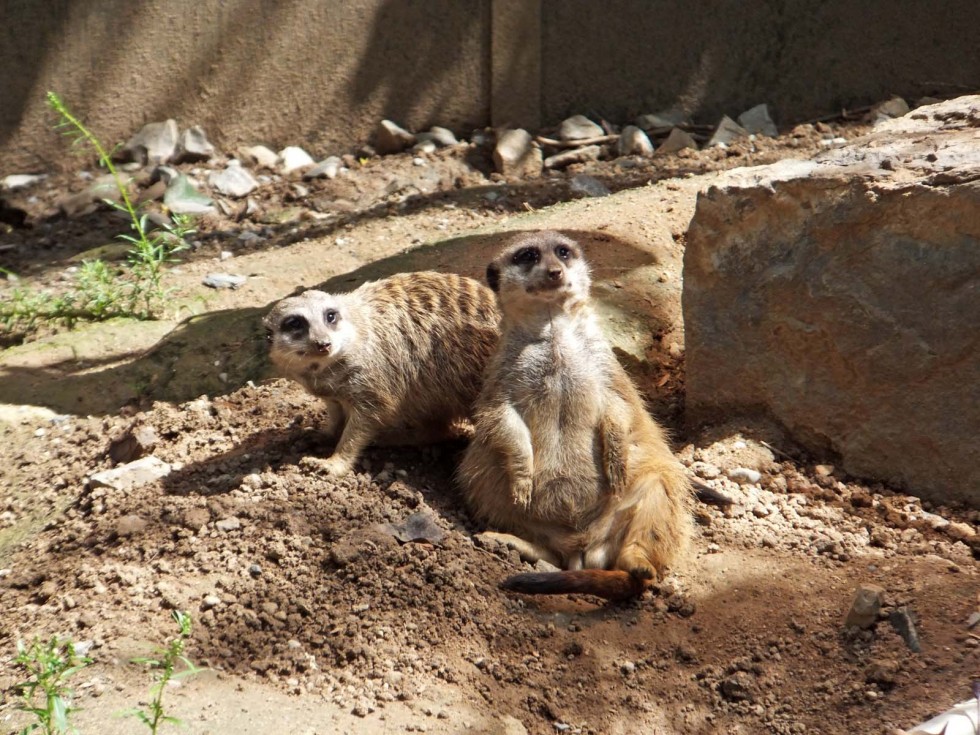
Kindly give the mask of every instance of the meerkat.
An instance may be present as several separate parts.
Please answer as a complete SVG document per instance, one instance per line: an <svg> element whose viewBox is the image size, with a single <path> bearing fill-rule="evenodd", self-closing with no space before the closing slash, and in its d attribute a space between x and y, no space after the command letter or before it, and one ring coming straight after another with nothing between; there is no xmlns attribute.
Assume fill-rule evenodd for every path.
<svg viewBox="0 0 980 735"><path fill-rule="evenodd" d="M331 294L312 289L277 302L264 319L271 360L282 375L298 382L310 393L323 399L328 409L326 432L340 435L334 453L329 459L304 458L304 464L338 477L350 471L364 449L381 435L401 434L416 442L447 437L468 421L481 385L481 376L499 337L499 314L494 293L477 280L452 274L416 271L366 283L350 293Z"/></svg>
<svg viewBox="0 0 980 735"><path fill-rule="evenodd" d="M502 588L527 593L550 594L585 592L611 599L624 599L637 595L677 559L688 542L691 526L691 487L680 462L672 454L663 430L646 411L641 397L604 337L590 299L590 273L578 243L554 231L520 236L487 267L487 283L497 294L502 313L501 338L486 371L475 414L475 434L460 463L458 478L471 511L496 532L483 534L517 549L526 561L546 560L566 572L518 574L502 582Z"/></svg>

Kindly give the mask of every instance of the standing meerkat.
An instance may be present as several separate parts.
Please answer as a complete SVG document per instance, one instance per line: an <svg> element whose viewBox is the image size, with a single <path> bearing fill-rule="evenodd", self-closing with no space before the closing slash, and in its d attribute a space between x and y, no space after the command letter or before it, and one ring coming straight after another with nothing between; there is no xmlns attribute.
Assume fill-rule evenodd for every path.
<svg viewBox="0 0 980 735"><path fill-rule="evenodd" d="M670 450L664 432L646 411L641 397L605 339L590 302L590 274L579 245L555 231L524 235L501 253L487 268L487 282L497 294L503 315L500 341L486 373L475 416L475 435L462 460L458 475L469 505L477 517L502 532L485 534L515 548L527 561L544 560L569 571L515 575L502 583L503 588L528 593L584 592L619 600L637 595L681 554L689 539L691 489L683 467Z"/></svg>
<svg viewBox="0 0 980 735"><path fill-rule="evenodd" d="M451 427L469 419L481 385L481 377L499 336L499 314L494 293L476 280L452 274L417 271L363 284L351 293L331 294L313 289L279 301L263 320L270 346L270 358L282 374L302 384L311 393L324 399L328 408L328 433L340 431L335 453L328 459L305 458L304 462L337 477L350 471L363 449L381 434L408 435L418 441L451 435Z"/></svg>

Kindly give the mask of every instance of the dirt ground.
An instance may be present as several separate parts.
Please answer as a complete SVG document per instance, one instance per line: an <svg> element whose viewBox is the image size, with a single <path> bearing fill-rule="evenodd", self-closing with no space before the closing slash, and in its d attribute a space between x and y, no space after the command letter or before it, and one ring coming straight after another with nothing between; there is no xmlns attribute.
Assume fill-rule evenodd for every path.
<svg viewBox="0 0 980 735"><path fill-rule="evenodd" d="M146 699L151 675L131 661L175 634L169 611L188 610L196 623L187 654L208 671L167 690L168 702L192 733L476 732L481 733L887 733L910 726L970 696L970 682L980 674L980 637L965 622L980 604L975 550L962 540L980 519L976 510L931 506L883 486L859 482L737 425L688 436L681 424L683 354L660 382L643 386L691 473L735 499L733 507L697 506L697 535L688 560L652 592L626 605L579 597L527 598L500 592L496 582L526 566L511 551L474 542L475 527L461 506L451 478L461 445L370 449L354 474L338 482L300 468L303 456L330 454L331 444L317 431L319 408L299 388L280 379L229 387L225 393L183 402L137 401L92 415L55 412L40 406L6 405L0 413L0 730L13 733L25 724L14 685L22 676L12 663L16 640L56 634L91 643L92 664L74 677L82 733L129 733L138 726L114 715ZM197 246L170 278L178 299L198 299L201 274L218 269L253 274L248 288L205 295L208 309L262 306L292 290L425 242L479 229L506 227L515 215L571 200L570 177L585 172L615 190L648 185L689 193L715 169L817 153L824 133L812 127L774 140L650 161L627 159L597 163L530 182L495 182L481 150L440 151L419 167L408 154L374 161L347 177L323 183L274 182L260 191L256 213L220 214L202 224ZM61 174L23 205L34 227L4 234L3 266L36 283L56 284L71 276L69 257L112 239L115 223L104 211L76 221L52 216L52 203L72 178ZM167 476L129 490L98 488L86 479L111 465L110 440L140 430L153 430L152 454L172 468ZM844 619L860 584L882 586L886 603L869 630L844 629ZM694 202L688 199L663 215L680 251ZM576 228L602 227L607 199L597 198L576 212ZM922 650L915 653L890 621L907 613L914 622ZM399 541L400 525L413 516L430 526L426 541ZM264 225L262 217L289 210L296 220ZM638 206L615 216L643 224L645 212ZM844 125L827 134L853 137L866 129Z"/></svg>

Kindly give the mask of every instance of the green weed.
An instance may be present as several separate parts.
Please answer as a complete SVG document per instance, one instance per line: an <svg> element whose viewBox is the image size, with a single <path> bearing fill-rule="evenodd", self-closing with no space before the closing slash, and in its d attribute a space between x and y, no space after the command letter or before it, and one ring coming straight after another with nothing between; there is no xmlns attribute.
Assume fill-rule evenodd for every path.
<svg viewBox="0 0 980 735"><path fill-rule="evenodd" d="M94 150L100 163L111 174L120 195L119 201L104 201L129 216L131 233L117 236L131 245L126 265L119 270L100 260L85 261L79 269L75 285L64 293L36 290L21 286L13 288L0 303L0 325L9 333L27 333L46 322L73 327L77 321L99 321L121 316L150 320L158 315L167 297L162 282L165 266L174 260L174 254L187 248L185 239L195 232L188 216L173 214L169 225L160 230L153 231L148 217L132 199L127 183L116 168L111 155L96 136L71 112L57 94L48 91L47 104L58 116L57 128L73 141L73 145L87 145Z"/></svg>
<svg viewBox="0 0 980 735"><path fill-rule="evenodd" d="M135 658L132 662L146 665L156 671L156 681L150 691L152 698L146 709L135 708L122 714L136 717L155 735L161 723L178 724L182 722L177 718L166 714L163 702L164 691L170 681L182 679L199 673L201 669L195 666L184 654L185 644L191 633L191 616L184 612L174 611L173 617L178 626L178 635L169 641L167 645L154 652L154 657ZM179 671L175 670L178 664L182 664L184 668Z"/></svg>
<svg viewBox="0 0 980 735"><path fill-rule="evenodd" d="M21 693L22 701L17 709L34 715L36 721L21 729L21 735L39 731L47 735L74 732L68 720L76 709L71 704L72 691L67 685L68 679L91 662L89 658L77 655L72 641L52 637L46 644L35 638L29 647L18 640L15 663L27 671L28 678L17 686Z"/></svg>

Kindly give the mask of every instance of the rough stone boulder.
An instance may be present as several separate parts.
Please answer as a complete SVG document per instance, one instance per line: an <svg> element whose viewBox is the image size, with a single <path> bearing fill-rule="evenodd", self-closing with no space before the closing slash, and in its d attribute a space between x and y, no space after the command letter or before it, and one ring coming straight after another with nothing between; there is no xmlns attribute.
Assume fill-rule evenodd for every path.
<svg viewBox="0 0 980 735"><path fill-rule="evenodd" d="M811 161L785 161L771 166L734 170L699 196L685 252L683 305L685 323L688 419L695 424L741 417L773 420L816 457L833 460L853 475L882 480L939 501L958 499L980 506L980 95L915 109L906 116L879 125L872 134Z"/></svg>

